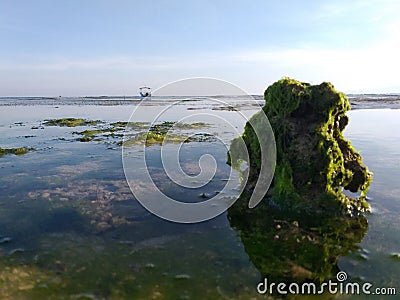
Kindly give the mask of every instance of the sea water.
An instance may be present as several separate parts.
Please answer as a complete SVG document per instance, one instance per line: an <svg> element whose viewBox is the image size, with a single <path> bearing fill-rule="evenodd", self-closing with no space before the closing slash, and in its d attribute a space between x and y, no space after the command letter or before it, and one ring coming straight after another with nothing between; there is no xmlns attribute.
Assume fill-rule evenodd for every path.
<svg viewBox="0 0 400 300"><path fill-rule="evenodd" d="M64 298L135 299L165 298L170 299L205 299L258 297L256 287L261 278L259 272L250 260L237 233L230 225L226 213L206 222L194 224L178 224L158 218L142 207L132 194L126 182L123 170L121 148L113 137L83 143L78 141L76 132L93 128L85 127L53 127L45 125L45 120L71 117L102 121L106 125L118 121L127 121L140 102L138 98L125 99L121 98L23 99L8 98L0 100L0 144L1 148L30 147L36 149L22 156L6 155L0 158L0 298L42 299L48 297ZM364 162L375 175L368 195L373 211L367 215L369 228L362 242L346 256L339 258L339 268L353 279L370 282L376 286L396 287L399 291L400 263L395 254L400 252L400 203L398 181L400 175L399 140L400 111L395 109L372 109L360 109L349 112L350 122L344 134L362 154ZM185 144L182 150L182 164L187 166L186 171L198 172L197 158L206 153L213 155L220 170L209 184L195 191L183 190L175 187L167 181L158 155L161 145L148 146L148 164L158 186L168 194L183 201L201 201L203 195L213 195L223 187L230 169L226 162L226 146L216 139ZM212 103L201 100L181 102L175 106L172 115L179 119L189 111L215 115L232 123L239 133L243 131L246 119L237 117L238 110L249 117L258 111L263 102L259 96L255 101L227 98L221 99L229 104L229 109L219 102ZM143 107L137 122L148 122L152 110L166 103L175 103L177 99L157 99ZM236 137L222 124L208 120L208 131L218 136ZM170 117L159 120L169 122Z"/></svg>

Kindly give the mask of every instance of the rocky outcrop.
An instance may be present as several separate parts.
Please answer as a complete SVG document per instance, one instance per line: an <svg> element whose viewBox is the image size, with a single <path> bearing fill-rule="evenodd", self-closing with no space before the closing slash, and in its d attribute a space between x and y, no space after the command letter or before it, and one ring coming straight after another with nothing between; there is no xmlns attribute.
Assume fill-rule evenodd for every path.
<svg viewBox="0 0 400 300"><path fill-rule="evenodd" d="M276 167L273 182L270 188L268 200L284 209L313 213L354 214L368 210L370 205L366 202L366 193L372 179L372 174L362 162L361 156L353 147L350 142L343 137L342 133L349 120L345 113L350 109L350 103L344 94L336 91L330 83L325 82L319 85L311 85L288 78L284 78L268 87L264 94L265 100L265 105L262 109L268 117L275 136L277 156ZM249 151L249 178L247 191L252 188L252 183L260 170L260 145L251 126L247 124L242 137ZM343 192L343 188L359 195L355 197L346 196ZM230 162L233 166L236 162Z"/></svg>
<svg viewBox="0 0 400 300"><path fill-rule="evenodd" d="M334 280L339 271L338 258L354 250L366 234L368 227L367 218L361 213L369 209L369 205L366 201L366 193L372 179L372 174L362 162L361 156L343 136L343 132L349 120L345 113L351 108L349 102L345 95L336 91L330 83L323 83L316 86L285 78L268 87L265 93L265 105L262 109L268 118L275 136L276 150L276 166L273 181L264 200L252 210L247 206L260 176L262 156L260 144L264 142L272 143L270 136L263 141L264 136L256 138L260 128L254 129L251 124L258 124L257 120L263 117L260 111L246 125L242 137L248 151L248 158L237 150L240 143L240 137L232 142L228 162L237 170L245 159L249 168L242 172L249 176L244 191L239 198L228 210L228 219L233 229L237 230L250 259L261 274L271 282L311 282L320 283L330 279ZM358 195L351 197L343 193L345 189ZM269 135L270 127L261 131Z"/></svg>

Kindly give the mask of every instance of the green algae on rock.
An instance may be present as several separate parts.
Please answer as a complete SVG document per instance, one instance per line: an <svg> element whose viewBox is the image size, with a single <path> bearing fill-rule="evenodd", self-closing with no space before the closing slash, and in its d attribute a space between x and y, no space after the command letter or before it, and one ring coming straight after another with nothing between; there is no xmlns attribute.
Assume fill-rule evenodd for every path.
<svg viewBox="0 0 400 300"><path fill-rule="evenodd" d="M0 146L0 157L7 154L22 155L23 155L29 152L30 151L35 150L32 148L23 147L19 148L1 148Z"/></svg>
<svg viewBox="0 0 400 300"><path fill-rule="evenodd" d="M165 121L161 123L152 125L148 131L143 131L136 134L132 137L126 139L122 142L119 142L118 145L130 146L137 145L147 145L145 146L161 145L165 143L175 144L193 142L199 142L210 141L214 137L206 133L191 135L181 132L187 130L203 128L208 126L207 124L202 122L190 123L178 123ZM180 131L177 134L176 131Z"/></svg>
<svg viewBox="0 0 400 300"><path fill-rule="evenodd" d="M88 142L93 140L99 134L103 132L103 131L99 129L94 129L96 130L86 130L79 132L74 131L72 134L80 135L82 137L77 138L78 141L83 142Z"/></svg>
<svg viewBox="0 0 400 300"><path fill-rule="evenodd" d="M121 121L108 124L102 121L96 120L97 121L71 118L63 118L61 119L46 120L43 125L52 126L68 127L87 126L95 127L92 129L88 129L81 131L73 131L72 134L79 136L75 140L82 142L89 142L94 141L101 142L105 140L107 144L113 143L119 146L125 145L126 146L146 144L145 146L160 145L164 142L169 143L174 143L200 141L199 142L212 140L212 136L205 133L197 134L192 136L181 132L185 131L203 128L209 125L203 122L187 123L164 122L152 125L148 122L127 122ZM125 141L121 141L125 134ZM174 131L180 131L177 133Z"/></svg>
<svg viewBox="0 0 400 300"><path fill-rule="evenodd" d="M55 119L45 120L44 125L49 126L71 127L84 126L93 126L98 124L102 122L98 120L91 120L72 118L62 118L60 119Z"/></svg>
<svg viewBox="0 0 400 300"><path fill-rule="evenodd" d="M149 127L151 123L147 122L133 122L119 121L109 124L116 130L120 130L126 128L124 127L128 127L130 129L145 129Z"/></svg>
<svg viewBox="0 0 400 300"><path fill-rule="evenodd" d="M350 103L344 94L336 91L332 84L325 82L319 85L312 85L288 78L284 78L268 87L264 94L266 102L262 109L268 117L275 136L277 152L277 159L274 179L270 189L271 200L282 208L291 210L311 213L344 212L349 215L368 210L370 205L366 202L366 193L372 180L372 174L362 162L361 156L343 136L342 132L348 123L346 113L350 108ZM248 187L251 189L252 178L256 177L260 169L259 163L261 160L260 145L252 127L246 123L243 139L249 151L250 171ZM353 193L360 192L359 197L349 197L343 193L343 188ZM231 162L228 157L228 162L234 167L238 162ZM235 140L231 144L231 150L235 145Z"/></svg>
<svg viewBox="0 0 400 300"><path fill-rule="evenodd" d="M124 134L120 132L127 130L142 130L148 128L150 125L146 122L122 122L120 121L106 125L102 122L102 126L97 126L97 129L90 129L82 131L75 131L71 133L75 135L81 135L77 139L78 141L83 142L98 141L102 141L109 138L122 138ZM88 121L91 122L101 122L99 121Z"/></svg>

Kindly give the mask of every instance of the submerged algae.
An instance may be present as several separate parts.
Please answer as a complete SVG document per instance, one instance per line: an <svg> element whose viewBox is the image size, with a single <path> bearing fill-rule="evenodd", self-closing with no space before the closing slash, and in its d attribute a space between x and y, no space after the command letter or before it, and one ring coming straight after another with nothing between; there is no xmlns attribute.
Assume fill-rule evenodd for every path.
<svg viewBox="0 0 400 300"><path fill-rule="evenodd" d="M319 85L312 85L287 78L283 78L267 88L264 94L266 102L262 109L268 117L275 136L277 152L277 159L274 179L270 189L271 200L282 208L297 211L326 214L328 212L335 214L342 212L349 214L369 210L369 205L366 201L366 192L372 179L372 174L362 162L361 156L343 136L342 132L348 123L346 113L350 108L350 103L344 94L336 91L330 83L325 82ZM247 122L243 138L249 152L250 168L250 190L252 179L259 174L261 157L259 142L252 127ZM345 195L343 189L361 193L357 199ZM239 162L231 162L227 161L234 167ZM231 147L235 147L235 139Z"/></svg>
<svg viewBox="0 0 400 300"><path fill-rule="evenodd" d="M238 271L231 261L238 262L233 250L223 251L226 247L226 239L217 239L209 250L200 253L192 250L204 248L204 236L197 234L182 234L156 235L152 238L147 238L146 225L134 224L123 229L96 235L83 236L73 232L65 233L51 233L41 237L37 244L38 252L33 256L26 252L18 258L0 256L0 295L0 299L222 299L266 299L256 295L252 285L252 267L241 267ZM221 280L221 273L228 276L230 280ZM119 240L124 237L129 238L136 237L137 240ZM214 239L219 237L219 232L214 232ZM121 238L116 240L116 235Z"/></svg>

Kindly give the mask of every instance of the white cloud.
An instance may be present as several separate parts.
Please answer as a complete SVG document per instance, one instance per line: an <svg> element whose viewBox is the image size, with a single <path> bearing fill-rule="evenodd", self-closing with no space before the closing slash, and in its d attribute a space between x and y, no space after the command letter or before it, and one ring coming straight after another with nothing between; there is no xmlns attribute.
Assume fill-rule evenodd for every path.
<svg viewBox="0 0 400 300"><path fill-rule="evenodd" d="M166 83L172 80L193 76L211 76L234 82L251 92L261 93L267 84L284 76L288 76L313 83L328 81L332 82L338 90L349 92L378 92L385 91L391 88L400 88L400 83L398 79L398 72L400 65L398 54L400 43L396 35L400 30L400 22L392 21L382 25L384 35L379 42L365 47L355 47L351 45L344 45L340 48L333 49L320 46L297 47L280 49L276 48L252 49L248 50L225 52L214 52L175 56L124 56L96 57L85 59L81 58L53 57L47 59L41 58L33 58L18 62L0 60L0 70L9 77L14 84L24 86L34 81L39 90L42 84L46 89L50 81L62 86L62 82L70 82L72 86L83 81L90 89L91 93L96 93L96 85L101 89L106 87L112 93L116 93L120 90L128 90L131 82L144 80L149 83ZM90 93L81 86L83 93ZM106 94L107 90L101 92Z"/></svg>
<svg viewBox="0 0 400 300"><path fill-rule="evenodd" d="M397 86L400 88L400 84L397 73L400 68L400 61L398 58L398 51L400 44L397 39L389 39L367 48L341 49L307 48L299 48L279 50L254 50L233 55L233 59L247 64L251 64L260 68L269 68L280 69L282 72L292 76L298 76L310 81L330 81L339 88L346 91L375 91Z"/></svg>

